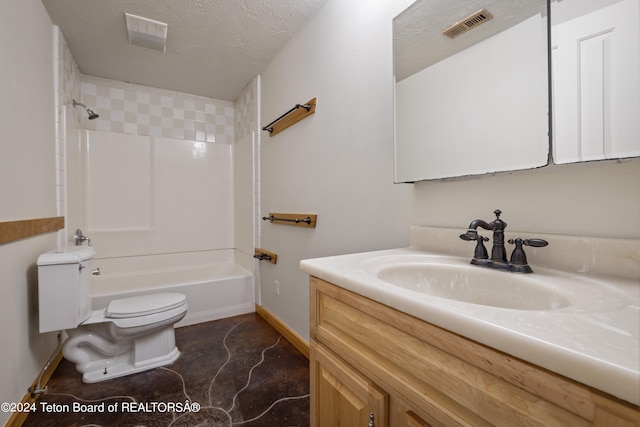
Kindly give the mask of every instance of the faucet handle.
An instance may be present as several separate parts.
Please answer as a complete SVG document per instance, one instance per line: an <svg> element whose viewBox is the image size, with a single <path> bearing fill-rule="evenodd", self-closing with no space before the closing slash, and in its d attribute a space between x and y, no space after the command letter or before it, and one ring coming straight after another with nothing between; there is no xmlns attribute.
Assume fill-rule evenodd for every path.
<svg viewBox="0 0 640 427"><path fill-rule="evenodd" d="M465 233L460 235L460 239L467 241L473 241L478 239L478 235L476 230L470 229Z"/></svg>
<svg viewBox="0 0 640 427"><path fill-rule="evenodd" d="M525 239L518 238L514 239L509 239L507 243L516 244L511 256L510 263L516 265L522 265L524 266L528 264L527 258L525 253L523 249L523 245L534 247L543 247L548 245L548 242L542 239Z"/></svg>
<svg viewBox="0 0 640 427"><path fill-rule="evenodd" d="M508 243L516 245L512 253L510 261L511 264L520 265L526 265L528 264L527 260L526 255L523 249L524 240L520 238L510 239L509 238Z"/></svg>
<svg viewBox="0 0 640 427"><path fill-rule="evenodd" d="M548 245L548 241L541 239L536 238L532 239L527 239L523 240L523 244L527 246L536 247L544 247Z"/></svg>
<svg viewBox="0 0 640 427"><path fill-rule="evenodd" d="M474 252L474 259L488 259L488 253L486 248L483 243L490 240L488 239L490 238L479 235L476 230L469 229L466 233L459 236L461 240L470 241L476 241L477 243Z"/></svg>

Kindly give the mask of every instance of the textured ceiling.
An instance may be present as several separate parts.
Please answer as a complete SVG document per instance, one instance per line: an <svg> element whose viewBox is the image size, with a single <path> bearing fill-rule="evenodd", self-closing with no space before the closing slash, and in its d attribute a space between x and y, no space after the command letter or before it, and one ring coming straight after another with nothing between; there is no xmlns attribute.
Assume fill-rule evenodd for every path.
<svg viewBox="0 0 640 427"><path fill-rule="evenodd" d="M54 24L60 27L74 58L82 73L95 76L225 100L234 101L251 79L260 73L297 30L305 24L327 0L42 0ZM124 12L168 23L168 32L166 53L128 44Z"/></svg>

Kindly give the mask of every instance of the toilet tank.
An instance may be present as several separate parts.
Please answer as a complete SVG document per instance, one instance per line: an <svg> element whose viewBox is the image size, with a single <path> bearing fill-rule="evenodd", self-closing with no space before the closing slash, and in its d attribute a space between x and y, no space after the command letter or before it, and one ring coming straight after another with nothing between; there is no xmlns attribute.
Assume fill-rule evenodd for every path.
<svg viewBox="0 0 640 427"><path fill-rule="evenodd" d="M92 247L84 246L73 246L62 252L51 251L40 255L37 261L38 273L39 329L41 333L75 328L89 317L92 311L90 295L90 282L95 251Z"/></svg>

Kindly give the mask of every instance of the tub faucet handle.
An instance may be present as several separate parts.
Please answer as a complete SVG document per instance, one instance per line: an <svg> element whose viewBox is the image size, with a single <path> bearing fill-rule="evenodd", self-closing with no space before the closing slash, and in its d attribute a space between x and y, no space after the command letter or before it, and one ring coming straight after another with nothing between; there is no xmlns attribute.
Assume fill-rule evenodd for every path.
<svg viewBox="0 0 640 427"><path fill-rule="evenodd" d="M253 257L259 260L265 260L269 261L272 259L271 255L270 255L266 253L262 253L258 254L253 256Z"/></svg>

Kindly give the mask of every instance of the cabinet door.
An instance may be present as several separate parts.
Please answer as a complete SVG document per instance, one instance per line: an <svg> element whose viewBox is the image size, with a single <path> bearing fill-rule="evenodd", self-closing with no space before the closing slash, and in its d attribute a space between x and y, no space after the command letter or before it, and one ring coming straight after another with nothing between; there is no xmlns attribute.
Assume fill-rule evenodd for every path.
<svg viewBox="0 0 640 427"><path fill-rule="evenodd" d="M389 405L389 422L392 427L468 427L472 426L475 427L486 426L487 424L478 419L479 422L466 422L461 419L454 419L443 411L426 402L419 407L409 403L404 399L399 398L399 396L391 395Z"/></svg>
<svg viewBox="0 0 640 427"><path fill-rule="evenodd" d="M375 427L388 427L388 396L366 378L330 352L314 342L311 346L311 427L369 427L371 419L369 415L373 415L373 422Z"/></svg>

